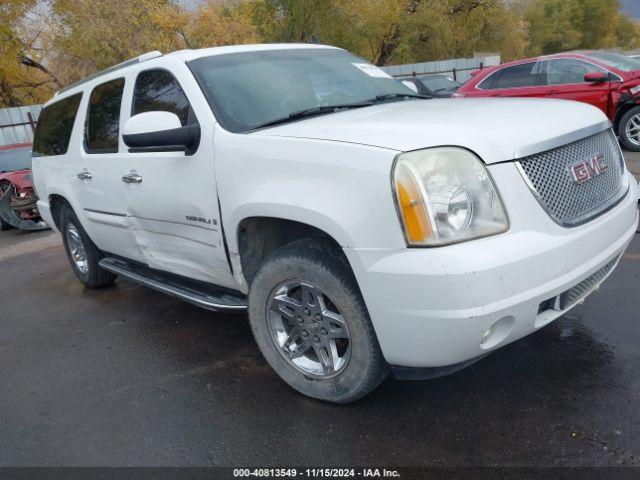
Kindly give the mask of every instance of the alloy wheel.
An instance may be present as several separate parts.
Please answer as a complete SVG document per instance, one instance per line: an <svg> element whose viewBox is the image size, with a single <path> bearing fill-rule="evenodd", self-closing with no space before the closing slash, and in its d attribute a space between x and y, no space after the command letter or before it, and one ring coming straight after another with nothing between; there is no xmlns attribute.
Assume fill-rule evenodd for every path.
<svg viewBox="0 0 640 480"><path fill-rule="evenodd" d="M625 127L625 133L627 138L633 145L640 146L640 113L631 117L627 123Z"/></svg>
<svg viewBox="0 0 640 480"><path fill-rule="evenodd" d="M344 370L349 361L351 353L351 344L349 330L343 316L331 299L321 289L309 282L303 281L287 281L274 289L269 298L266 317L272 340L279 352L293 367L306 375L324 379L335 376Z"/></svg>
<svg viewBox="0 0 640 480"><path fill-rule="evenodd" d="M72 260L77 268L83 275L89 272L89 266L87 252L77 227L72 223L68 223L65 230L65 235L67 242L67 247Z"/></svg>

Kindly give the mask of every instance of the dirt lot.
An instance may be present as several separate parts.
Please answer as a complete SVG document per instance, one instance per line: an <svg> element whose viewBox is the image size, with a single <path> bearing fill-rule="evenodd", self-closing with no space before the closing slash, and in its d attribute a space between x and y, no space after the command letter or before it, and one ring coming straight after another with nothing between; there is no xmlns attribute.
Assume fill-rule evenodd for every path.
<svg viewBox="0 0 640 480"><path fill-rule="evenodd" d="M255 466L332 465L458 466L464 465L640 465L640 295L640 237L636 237L616 272L585 304L530 337L509 346L464 371L439 380L410 383L388 379L375 393L358 403L340 408L301 397L282 383L264 362L253 341L245 315L216 315L122 280L112 287L96 291L84 290L72 275L56 234L49 232L27 234L11 231L0 235L0 465L251 465ZM629 156L631 170L640 175L640 155Z"/></svg>

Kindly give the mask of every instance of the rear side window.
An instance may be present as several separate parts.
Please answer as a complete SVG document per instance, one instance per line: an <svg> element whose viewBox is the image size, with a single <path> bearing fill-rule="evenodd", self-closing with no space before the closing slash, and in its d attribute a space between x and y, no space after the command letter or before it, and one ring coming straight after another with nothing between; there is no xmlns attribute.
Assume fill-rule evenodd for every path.
<svg viewBox="0 0 640 480"><path fill-rule="evenodd" d="M168 71L160 69L143 71L138 75L134 89L133 103L132 108L132 115L152 111L165 111L173 113L177 115L181 122L182 126L197 123L189 102L185 94L174 76Z"/></svg>
<svg viewBox="0 0 640 480"><path fill-rule="evenodd" d="M493 74L479 85L481 89L501 89L527 87L545 85L546 81L545 75L540 70L537 63L528 63L502 69Z"/></svg>
<svg viewBox="0 0 640 480"><path fill-rule="evenodd" d="M51 104L42 110L38 121L33 144L32 153L32 157L63 155L67 152L74 124L82 94L77 94Z"/></svg>
<svg viewBox="0 0 640 480"><path fill-rule="evenodd" d="M118 151L118 140L121 103L125 79L121 78L96 86L91 93L85 129L85 146L88 153L114 153Z"/></svg>

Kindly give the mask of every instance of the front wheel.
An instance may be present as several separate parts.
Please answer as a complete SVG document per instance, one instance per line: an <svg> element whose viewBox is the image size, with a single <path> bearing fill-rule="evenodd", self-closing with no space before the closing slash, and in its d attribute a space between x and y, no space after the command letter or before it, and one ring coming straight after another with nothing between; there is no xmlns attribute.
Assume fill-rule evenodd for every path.
<svg viewBox="0 0 640 480"><path fill-rule="evenodd" d="M628 111L621 119L618 130L618 134L620 141L626 149L636 152L640 152L640 106L636 106Z"/></svg>
<svg viewBox="0 0 640 480"><path fill-rule="evenodd" d="M288 245L275 252L263 263L252 282L249 297L249 318L256 341L265 358L280 377L293 388L307 396L335 403L348 403L363 397L377 387L387 374L388 368L384 360L365 305L352 273L342 252L328 243L319 240L305 239Z"/></svg>

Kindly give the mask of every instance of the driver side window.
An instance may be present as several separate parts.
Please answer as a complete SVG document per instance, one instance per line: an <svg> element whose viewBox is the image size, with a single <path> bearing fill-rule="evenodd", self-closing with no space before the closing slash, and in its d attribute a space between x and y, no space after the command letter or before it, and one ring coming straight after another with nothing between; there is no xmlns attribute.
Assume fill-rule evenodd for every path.
<svg viewBox="0 0 640 480"><path fill-rule="evenodd" d="M137 76L134 90L132 108L132 115L152 111L164 111L173 113L179 117L182 126L194 124L198 124L196 117L184 92L175 78L171 73L166 70L158 69L141 71Z"/></svg>
<svg viewBox="0 0 640 480"><path fill-rule="evenodd" d="M581 61L572 59L559 59L557 60L551 60L547 61L547 77L548 85L558 85L584 83L584 78L587 73L606 73L602 69Z"/></svg>

